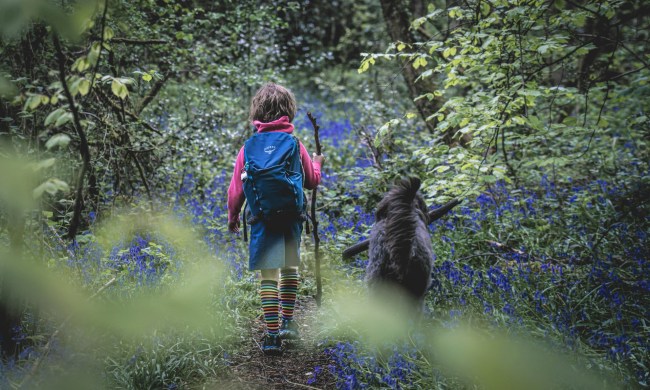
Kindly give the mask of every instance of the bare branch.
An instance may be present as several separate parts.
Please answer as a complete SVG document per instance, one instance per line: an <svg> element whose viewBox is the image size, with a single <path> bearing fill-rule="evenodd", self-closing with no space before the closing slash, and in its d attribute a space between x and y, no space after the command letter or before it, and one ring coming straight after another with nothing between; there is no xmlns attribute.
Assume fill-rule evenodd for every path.
<svg viewBox="0 0 650 390"><path fill-rule="evenodd" d="M164 40L156 39L148 39L142 40L126 38L113 38L108 42L113 43L119 43L131 45L146 45L163 44L167 44L168 42Z"/></svg>
<svg viewBox="0 0 650 390"><path fill-rule="evenodd" d="M157 134L162 136L163 133L148 123L139 118L139 116L121 107L114 102L105 94L98 87L95 91L98 96L111 107L118 116L121 116L123 113L130 118L139 124L141 124L149 130Z"/></svg>
<svg viewBox="0 0 650 390"><path fill-rule="evenodd" d="M79 226L83 202L83 191L84 179L86 174L90 168L90 164L91 156L86 135L81 124L79 112L76 106L73 95L71 93L67 84L65 65L65 57L57 34L53 33L52 37L55 48L58 61L59 74L59 78L73 116L73 125L80 140L80 151L83 161L82 168L79 174L77 184L75 201L73 215L68 231L68 239L74 239Z"/></svg>
<svg viewBox="0 0 650 390"><path fill-rule="evenodd" d="M158 80L153 86L149 92L144 98L136 111L136 114L141 114L142 112L155 97L159 92L164 84L169 78L170 73L165 73L162 79Z"/></svg>

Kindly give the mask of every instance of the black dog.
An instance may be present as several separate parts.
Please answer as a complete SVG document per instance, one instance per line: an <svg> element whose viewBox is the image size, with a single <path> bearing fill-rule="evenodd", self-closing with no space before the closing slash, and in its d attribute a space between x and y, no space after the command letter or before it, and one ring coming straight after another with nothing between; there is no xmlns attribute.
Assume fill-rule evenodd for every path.
<svg viewBox="0 0 650 390"><path fill-rule="evenodd" d="M426 205L423 198L418 192L421 183L418 178L410 178L401 181L385 195L378 205L376 213L376 221L371 230L369 242L369 262L366 269L366 280L370 288L382 285L399 288L417 303L422 305L424 296L431 283L431 274L433 259L433 251L430 236L427 229L428 217Z"/></svg>

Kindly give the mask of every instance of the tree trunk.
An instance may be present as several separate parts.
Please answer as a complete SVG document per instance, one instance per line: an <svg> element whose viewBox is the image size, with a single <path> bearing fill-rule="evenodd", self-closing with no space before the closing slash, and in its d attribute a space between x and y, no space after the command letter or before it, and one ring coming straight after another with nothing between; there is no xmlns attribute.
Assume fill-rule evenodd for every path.
<svg viewBox="0 0 650 390"><path fill-rule="evenodd" d="M388 32L392 41L405 43L407 47L405 51L410 50L409 46L415 42L415 37L410 29L411 17L408 9L418 9L413 4L409 5L403 0L381 0L381 5L383 14ZM435 86L430 78L425 79L415 80L421 75L423 68L416 69L410 64L403 64L402 69L402 74L406 83L410 97L414 100L418 97L435 90ZM414 101L417 111L431 133L434 133L437 122L438 121L434 119L428 121L425 119L437 111L442 105L441 99L436 98L430 100L425 98Z"/></svg>

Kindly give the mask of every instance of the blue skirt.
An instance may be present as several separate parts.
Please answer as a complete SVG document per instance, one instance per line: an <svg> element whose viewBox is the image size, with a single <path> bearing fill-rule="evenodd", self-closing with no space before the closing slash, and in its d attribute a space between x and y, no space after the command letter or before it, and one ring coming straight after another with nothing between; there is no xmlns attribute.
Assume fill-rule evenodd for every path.
<svg viewBox="0 0 650 390"><path fill-rule="evenodd" d="M300 245L303 226L302 221L298 220L294 222L283 223L282 226L269 226L263 221L259 221L251 225L249 251L250 255L249 260L249 269L253 270L274 269L299 266L300 258Z"/></svg>

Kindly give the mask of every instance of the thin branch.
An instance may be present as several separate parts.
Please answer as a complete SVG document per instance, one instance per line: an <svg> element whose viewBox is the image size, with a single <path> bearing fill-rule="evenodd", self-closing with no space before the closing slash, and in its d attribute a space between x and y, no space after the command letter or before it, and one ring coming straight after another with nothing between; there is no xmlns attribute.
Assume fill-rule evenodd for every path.
<svg viewBox="0 0 650 390"><path fill-rule="evenodd" d="M545 63L529 74L527 78L526 77L526 82L531 81L532 77L545 68L550 67L558 63L563 61L568 58L580 49L594 42L594 40L586 42L579 46L577 46L572 50L566 54L553 61L549 63Z"/></svg>
<svg viewBox="0 0 650 390"><path fill-rule="evenodd" d="M108 42L113 43L119 43L131 45L148 45L161 44L165 44L169 43L165 40L157 39L146 39L142 40L126 38L113 38Z"/></svg>
<svg viewBox="0 0 650 390"><path fill-rule="evenodd" d="M383 171L383 167L381 161L381 155L378 149L374 145L370 135L363 126L357 130L361 138L363 144L364 144L370 149L373 160L373 167L380 171Z"/></svg>
<svg viewBox="0 0 650 390"><path fill-rule="evenodd" d="M631 54L638 60L647 68L648 67L650 67L650 64L643 59L644 58L638 55L638 54L630 49L621 41L617 41L623 48Z"/></svg>
<svg viewBox="0 0 650 390"><path fill-rule="evenodd" d="M76 235L79 226L83 200L83 192L84 178L90 167L91 156L86 135L81 124L79 113L72 95L67 84L65 66L65 57L63 53L60 41L57 34L53 33L52 37L55 48L58 61L59 74L59 78L73 116L73 125L80 140L80 151L83 161L82 168L79 174L77 185L73 216L68 231L68 238L73 240Z"/></svg>
<svg viewBox="0 0 650 390"><path fill-rule="evenodd" d="M648 68L648 66L642 66L642 67L617 75L611 78L607 79L598 80L598 82L605 81L613 81L618 79L638 72Z"/></svg>
<svg viewBox="0 0 650 390"><path fill-rule="evenodd" d="M148 123L140 119L136 114L129 111L125 109L123 112L121 107L115 103L105 94L99 89L94 90L98 96L104 101L109 104L118 116L121 116L123 113L139 124L143 125L145 127L152 132L162 136L164 134L158 130Z"/></svg>
<svg viewBox="0 0 650 390"><path fill-rule="evenodd" d="M596 11L590 9L582 5L575 3L574 1L568 0L567 2L573 6L580 9L590 13L594 15L595 17L599 18L603 18L603 15L600 14Z"/></svg>
<svg viewBox="0 0 650 390"><path fill-rule="evenodd" d="M130 153L134 161L139 173L141 179L147 193L148 197L150 201L153 201L153 199L148 182L148 181L145 175L144 170L135 153L131 151L128 153Z"/></svg>
<svg viewBox="0 0 650 390"><path fill-rule="evenodd" d="M102 13L101 26L99 52L96 61L92 74L90 90L94 87L97 72L100 62L101 58L101 54L103 50L104 39L106 20L108 8L108 0L105 0L103 14ZM92 51L92 45L91 48Z"/></svg>
<svg viewBox="0 0 650 390"><path fill-rule="evenodd" d="M609 80L606 85L606 91L605 96L601 105L596 123L595 122L594 128L590 136L587 147L585 149L582 154L575 158L579 159L583 157L588 151L595 135L596 129L597 129L601 119L604 108L608 100L609 95L611 87L610 88Z"/></svg>
<svg viewBox="0 0 650 390"><path fill-rule="evenodd" d="M136 111L136 114L141 114L142 112L155 97L159 92L164 84L169 78L170 73L165 73L162 79L157 81L146 96L144 98Z"/></svg>
<svg viewBox="0 0 650 390"><path fill-rule="evenodd" d="M576 158L580 158L584 156L588 151L595 135L596 130L600 122L604 108L608 100L611 86L610 85L609 80L607 80L606 85L606 90L604 98L600 107L599 113L593 130L590 136L587 147L581 155ZM618 47L620 34L620 29L617 29L617 32L615 46L611 53L604 73L608 73L607 72L613 63L614 59L614 55L616 52ZM585 107L585 116L583 126L584 128L586 124L587 107ZM586 97L588 94L589 90L587 90Z"/></svg>

